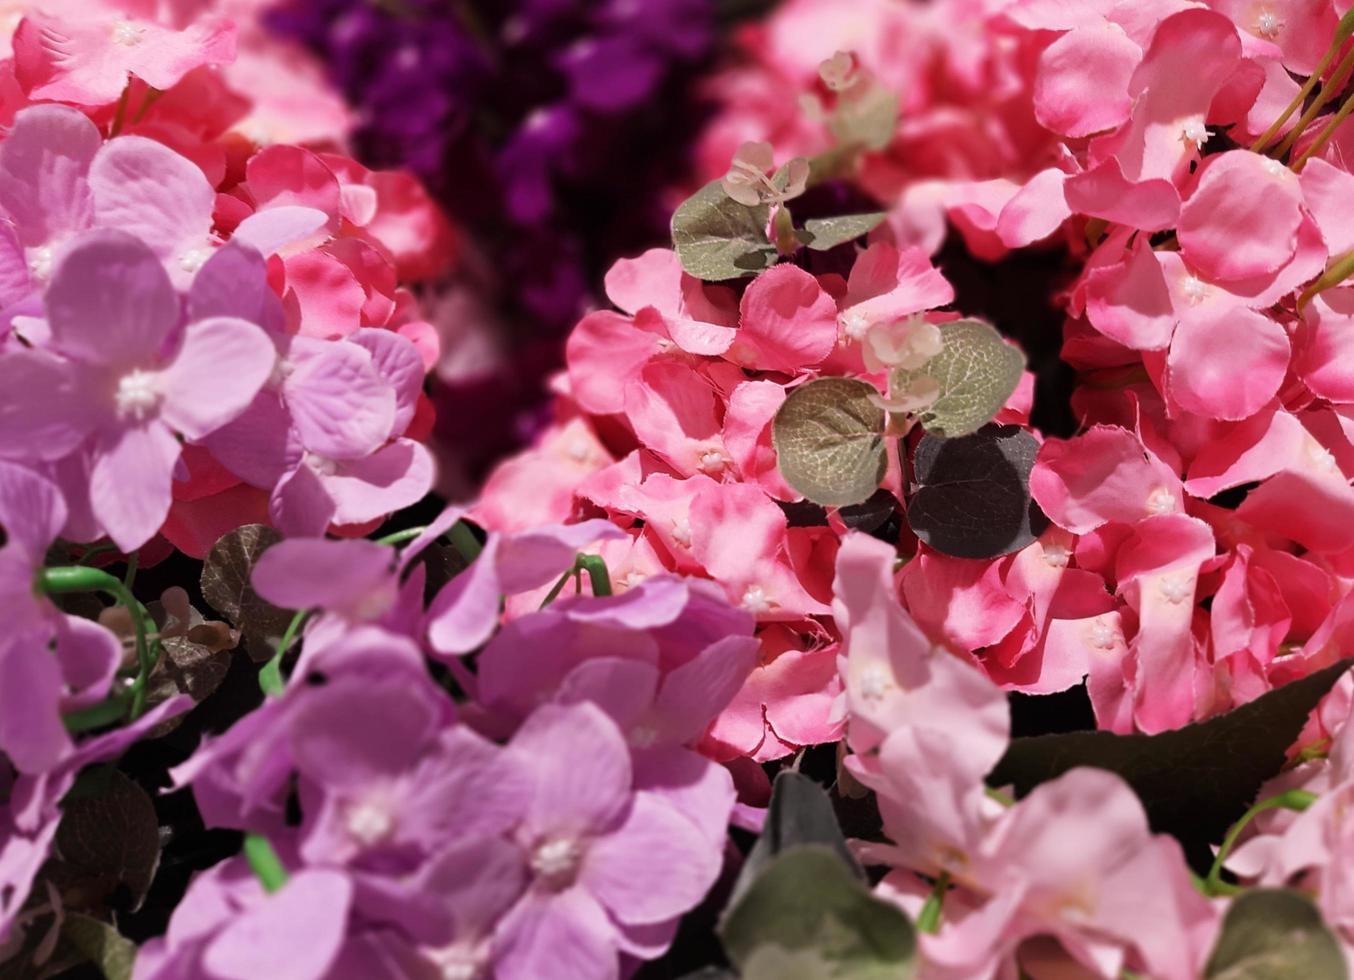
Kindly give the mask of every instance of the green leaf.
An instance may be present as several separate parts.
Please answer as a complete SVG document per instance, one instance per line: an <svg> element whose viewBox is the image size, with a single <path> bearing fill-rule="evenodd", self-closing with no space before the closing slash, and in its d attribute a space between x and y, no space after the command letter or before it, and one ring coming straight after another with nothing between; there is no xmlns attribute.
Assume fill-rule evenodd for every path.
<svg viewBox="0 0 1354 980"><path fill-rule="evenodd" d="M674 212L671 222L672 240L683 269L689 274L703 280L716 281L751 276L769 267L776 261L777 251L765 233L770 211L765 204L751 207L738 203L727 196L717 179L706 185L685 201Z"/></svg>
<svg viewBox="0 0 1354 980"><path fill-rule="evenodd" d="M843 506L860 503L872 496L884 477L886 460L883 435L886 414L871 399L878 392L864 381L845 378L823 378L805 384L791 391L774 418L772 436L781 473L792 488L814 502L829 506Z"/></svg>
<svg viewBox="0 0 1354 980"><path fill-rule="evenodd" d="M61 930L61 938L99 968L105 980L130 980L137 951L136 945L118 933L115 927L98 919L79 913L67 912Z"/></svg>
<svg viewBox="0 0 1354 980"><path fill-rule="evenodd" d="M872 212L819 219L808 219L802 229L797 229L796 236L803 245L815 250L825 251L866 234L880 224L885 217L885 212Z"/></svg>
<svg viewBox="0 0 1354 980"><path fill-rule="evenodd" d="M1204 976L1213 980L1346 980L1348 972L1339 944L1322 920L1320 913L1308 898L1293 890L1252 890L1236 899L1228 910L1216 945L1209 959Z"/></svg>
<svg viewBox="0 0 1354 980"><path fill-rule="evenodd" d="M927 432L944 437L962 436L977 430L994 417L1017 387L1025 365L1024 355L1015 347L1007 343L991 325L977 320L959 320L939 325L944 346L941 351L924 366L913 370L896 369L891 384L898 389L923 376L931 377L940 385L940 394L932 406L920 414L920 421Z"/></svg>
<svg viewBox="0 0 1354 980"><path fill-rule="evenodd" d="M927 434L919 441L913 457L913 475L920 487L908 503L907 516L910 525L921 541L940 552L960 558L985 559L1018 551L1035 540L1048 527L1048 520L1029 494L1029 477L1039 449L1038 440L1016 425L988 425L969 435L946 439Z"/></svg>
<svg viewBox="0 0 1354 980"><path fill-rule="evenodd" d="M1187 843L1202 844L1219 840L1254 800L1262 784L1280 772L1288 747L1295 741L1313 708L1354 661L1351 657L1272 691L1226 714L1176 730L1153 735L1081 732L1014 739L986 781L993 787L1013 786L1019 796L1077 766L1091 766L1114 771L1126 780L1142 800L1153 830L1172 834Z"/></svg>
<svg viewBox="0 0 1354 980"><path fill-rule="evenodd" d="M798 771L783 769L776 775L766 821L761 834L746 858L732 893L731 902L736 902L777 855L796 847L813 844L830 848L857 878L864 879L864 874L847 846L830 799L818 783Z"/></svg>
<svg viewBox="0 0 1354 980"><path fill-rule="evenodd" d="M276 530L264 525L244 525L219 538L207 556L201 575L201 590L206 601L243 633L247 652L257 661L269 659L273 653L273 645L287 628L293 614L268 603L255 593L250 583L251 570L261 554L283 537Z"/></svg>
<svg viewBox="0 0 1354 980"><path fill-rule="evenodd" d="M757 969L759 980L772 980L778 968L790 975L815 976L824 980L907 980L913 975L916 939L912 924L896 906L877 899L830 847L806 844L778 855L724 915L719 933L731 960L748 976ZM802 973L811 965L817 973Z"/></svg>

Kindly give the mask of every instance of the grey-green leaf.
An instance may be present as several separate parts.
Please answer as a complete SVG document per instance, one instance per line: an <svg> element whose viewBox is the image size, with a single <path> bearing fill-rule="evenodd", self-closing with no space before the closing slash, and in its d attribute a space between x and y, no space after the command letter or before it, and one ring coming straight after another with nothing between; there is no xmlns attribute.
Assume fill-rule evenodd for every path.
<svg viewBox="0 0 1354 980"><path fill-rule="evenodd" d="M914 972L916 937L912 924L896 906L876 898L832 849L818 844L789 849L777 856L724 915L719 933L730 958L746 975L770 978L778 968L796 976L811 967L822 980L908 980Z"/></svg>
<svg viewBox="0 0 1354 980"><path fill-rule="evenodd" d="M864 381L846 378L822 378L797 387L788 396L774 419L772 434L780 471L792 488L814 502L827 506L846 506L867 500L881 484L887 463L884 442L885 412L870 399L878 392Z"/></svg>
<svg viewBox="0 0 1354 980"><path fill-rule="evenodd" d="M940 394L930 408L920 413L920 421L927 432L944 437L962 436L975 431L993 418L1016 389L1026 361L1019 349L1007 343L991 325L978 320L959 320L940 325L943 342L942 351L918 370L896 369L891 382L895 388L901 388L917 378L928 376L940 385Z"/></svg>
<svg viewBox="0 0 1354 980"><path fill-rule="evenodd" d="M900 106L898 97L881 85L875 84L860 93L839 102L829 121L829 127L840 144L880 150L891 142L896 131Z"/></svg>
<svg viewBox="0 0 1354 980"><path fill-rule="evenodd" d="M797 230L796 236L803 245L815 250L825 251L866 234L882 222L885 216L885 212L871 212L818 219L808 219L802 229Z"/></svg>
<svg viewBox="0 0 1354 980"><path fill-rule="evenodd" d="M98 968L106 980L131 980L137 946L124 937L111 925L93 917L79 913L67 912L61 931L61 937Z"/></svg>
<svg viewBox="0 0 1354 980"><path fill-rule="evenodd" d="M1220 935L1206 967L1205 977L1215 980L1346 980L1348 972L1339 944L1323 922L1320 913L1308 898L1294 891L1273 889L1249 891L1235 900L1227 912Z"/></svg>
<svg viewBox="0 0 1354 980"><path fill-rule="evenodd" d="M707 281L727 280L753 275L773 265L778 253L765 232L770 212L765 204L752 207L738 203L727 196L717 179L706 185L685 201L674 212L671 222L672 240L682 267L688 274Z"/></svg>

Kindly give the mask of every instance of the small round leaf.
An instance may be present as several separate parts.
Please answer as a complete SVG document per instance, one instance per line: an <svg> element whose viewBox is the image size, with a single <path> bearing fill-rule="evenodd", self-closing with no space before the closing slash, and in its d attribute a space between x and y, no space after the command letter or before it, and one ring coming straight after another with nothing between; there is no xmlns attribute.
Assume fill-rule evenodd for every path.
<svg viewBox="0 0 1354 980"><path fill-rule="evenodd" d="M959 320L940 325L943 349L921 368L910 370L896 369L892 378L892 386L899 390L924 375L939 383L940 394L934 403L920 415L920 421L927 432L944 437L962 436L975 431L994 417L1018 386L1025 364L1025 358L1019 349L1006 342L991 325L977 320Z"/></svg>
<svg viewBox="0 0 1354 980"><path fill-rule="evenodd" d="M752 965L763 978L770 964L788 959L801 967L810 957L825 980L909 980L915 969L916 933L906 916L893 904L878 899L831 847L810 844L794 847L777 855L727 910L720 925L720 936L731 960L745 972Z"/></svg>
<svg viewBox="0 0 1354 980"><path fill-rule="evenodd" d="M796 232L796 236L802 244L814 250L825 251L865 235L881 223L885 216L885 212L870 212L833 217L809 219L805 223L804 227Z"/></svg>
<svg viewBox="0 0 1354 980"><path fill-rule="evenodd" d="M1030 496L1029 477L1039 449L1039 441L1016 425L988 425L969 435L947 439L928 434L920 440L913 457L914 478L919 485L908 506L907 520L919 539L941 553L961 558L986 559L1020 550L1035 540L1048 526L1047 518Z"/></svg>
<svg viewBox="0 0 1354 980"><path fill-rule="evenodd" d="M1215 980L1345 980L1348 975L1339 944L1323 922L1320 913L1308 898L1294 891L1278 889L1249 891L1235 900L1226 914L1220 936L1207 964L1205 977Z"/></svg>
<svg viewBox="0 0 1354 980"><path fill-rule="evenodd" d="M671 222L672 239L681 265L688 274L707 281L719 281L751 276L771 266L776 261L777 251L765 233L770 211L766 205L749 206L736 202L726 194L719 180L706 185L685 201L674 212Z"/></svg>
<svg viewBox="0 0 1354 980"><path fill-rule="evenodd" d="M845 506L862 502L872 495L884 477L886 462L883 434L886 413L871 400L877 390L863 381L845 378L822 378L803 385L790 393L773 421L773 440L781 473L790 486L810 500L826 506Z"/></svg>

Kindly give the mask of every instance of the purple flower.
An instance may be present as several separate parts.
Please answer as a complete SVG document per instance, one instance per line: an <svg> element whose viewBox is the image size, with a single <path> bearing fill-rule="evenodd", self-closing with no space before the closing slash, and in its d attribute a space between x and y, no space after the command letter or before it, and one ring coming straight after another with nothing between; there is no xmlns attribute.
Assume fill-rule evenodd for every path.
<svg viewBox="0 0 1354 980"><path fill-rule="evenodd" d="M94 516L121 550L131 551L148 541L162 525L171 503L171 485L181 449L176 434L193 440L202 438L242 413L267 379L274 363L274 349L261 327L237 317L213 316L183 324L180 300L159 258L143 242L119 230L87 231L67 247L58 262L45 296L49 340L45 348L12 348L0 354L0 381L9 389L6 404L17 406L37 424L6 416L0 420L4 444L31 459L55 459L79 449L88 461L88 482L76 495L88 494Z"/></svg>
<svg viewBox="0 0 1354 980"><path fill-rule="evenodd" d="M66 522L66 506L55 484L41 476L15 464L0 462L0 522L9 537L0 551L0 613L7 627L0 641L0 749L20 773L37 774L49 769L74 749L62 722L63 713L93 704L104 697L122 656L119 639L97 623L64 614L34 590L34 580L49 548Z"/></svg>
<svg viewBox="0 0 1354 980"><path fill-rule="evenodd" d="M505 980L523 980L547 976L568 980L599 980L618 976L618 951L643 942L644 931L669 922L695 906L718 877L722 856L693 821L657 794L635 790L629 750L619 730L601 710L589 704L541 706L509 742L508 753L531 778L529 795L521 800L521 820L514 835L523 850L533 878L527 892L502 922L496 975Z"/></svg>

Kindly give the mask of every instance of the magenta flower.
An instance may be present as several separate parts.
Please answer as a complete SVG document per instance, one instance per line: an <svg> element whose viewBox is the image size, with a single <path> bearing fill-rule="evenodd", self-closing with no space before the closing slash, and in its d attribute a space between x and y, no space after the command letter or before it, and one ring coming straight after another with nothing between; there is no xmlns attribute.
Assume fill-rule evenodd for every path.
<svg viewBox="0 0 1354 980"><path fill-rule="evenodd" d="M79 447L89 460L89 497L94 516L121 550L132 551L155 534L170 508L172 479L181 448L175 434L191 439L201 438L241 413L268 377L274 363L273 349L261 327L235 317L210 317L181 326L180 300L158 258L147 246L121 231L90 231L70 246L57 265L45 298L50 343L47 350L13 350L0 355L0 377L6 381L8 401L39 417L39 425L25 424L19 413L0 413L0 435L8 448L38 459L58 458ZM53 398L48 378L62 378L62 398Z"/></svg>

